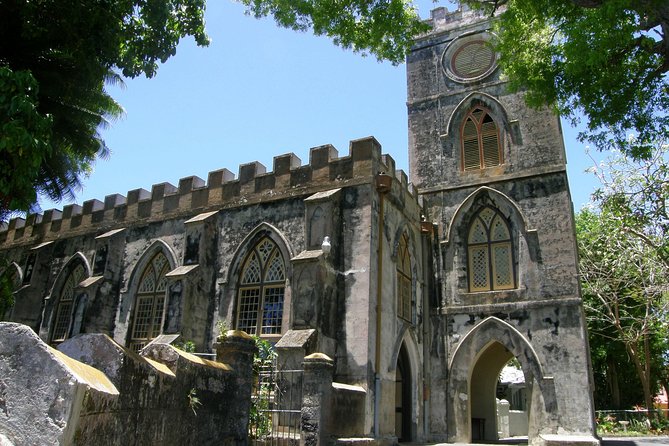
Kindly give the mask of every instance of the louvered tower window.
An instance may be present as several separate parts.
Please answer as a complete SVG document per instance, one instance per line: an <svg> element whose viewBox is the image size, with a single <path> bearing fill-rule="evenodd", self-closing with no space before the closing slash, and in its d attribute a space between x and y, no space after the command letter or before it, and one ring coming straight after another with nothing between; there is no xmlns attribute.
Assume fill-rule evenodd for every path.
<svg viewBox="0 0 669 446"><path fill-rule="evenodd" d="M468 260L469 290L473 292L480 291L506 290L515 288L515 279L512 244L509 226L505 218L497 211L489 207L485 207L474 218L468 233Z"/></svg>
<svg viewBox="0 0 669 446"><path fill-rule="evenodd" d="M161 333L164 320L164 313L167 284L166 274L169 270L169 262L163 253L159 251L151 260L142 273L136 297L131 336L129 346L133 351L138 351Z"/></svg>
<svg viewBox="0 0 669 446"><path fill-rule="evenodd" d="M411 263L407 235L403 234L398 248L397 265L397 294L398 298L397 305L397 311L398 317L410 322L412 321L413 306L412 291L412 282Z"/></svg>
<svg viewBox="0 0 669 446"><path fill-rule="evenodd" d="M85 271L83 265L79 264L72 269L67 277L60 292L54 322L51 338L51 344L58 344L64 341L69 335L72 317L76 286L84 279Z"/></svg>
<svg viewBox="0 0 669 446"><path fill-rule="evenodd" d="M241 273L237 307L237 329L242 330L252 335L277 335L281 334L285 288L285 267L283 258L277 246L266 236L252 250L245 259Z"/></svg>
<svg viewBox="0 0 669 446"><path fill-rule="evenodd" d="M499 133L497 126L487 110L480 107L476 107L467 114L462 129L462 169L466 171L471 170L477 170L500 165L503 161L501 151Z"/></svg>

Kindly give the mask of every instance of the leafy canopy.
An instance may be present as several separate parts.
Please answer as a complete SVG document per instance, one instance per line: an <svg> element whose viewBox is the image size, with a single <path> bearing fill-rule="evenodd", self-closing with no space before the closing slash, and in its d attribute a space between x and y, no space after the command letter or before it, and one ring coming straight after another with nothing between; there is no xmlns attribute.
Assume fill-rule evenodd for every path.
<svg viewBox="0 0 669 446"><path fill-rule="evenodd" d="M248 8L248 12L256 17L273 16L279 26L300 31L312 30L315 35L324 35L333 39L334 43L344 48L364 53L372 53L380 60L385 59L397 64L403 62L407 51L416 35L429 29L428 25L422 22L410 0L347 0L342 2L315 0L240 0Z"/></svg>
<svg viewBox="0 0 669 446"><path fill-rule="evenodd" d="M468 0L473 6L502 11L497 25L498 45L502 66L513 90L527 89L527 99L531 106L555 104L563 115L577 120L577 112L582 112L588 119L588 132L580 137L591 140L598 148L624 147L634 158L650 156L654 141L669 136L669 2L659 0ZM625 144L629 132L638 135L633 144Z"/></svg>
<svg viewBox="0 0 669 446"><path fill-rule="evenodd" d="M0 4L0 218L12 211L26 211L35 203L38 194L44 194L55 200L70 196L80 185L80 178L87 173L96 157L107 155L107 147L97 131L122 114L123 110L104 89L106 85L121 82L119 71L126 77L154 76L159 63L174 55L179 40L188 35L193 36L199 45L208 45L208 38L204 29L204 0L121 0L100 2L96 0L3 0Z"/></svg>
<svg viewBox="0 0 669 446"><path fill-rule="evenodd" d="M604 401L620 407L631 402L632 393L620 391L626 387L641 388L643 400L632 401L650 407L658 382L664 380L669 357L669 276L669 222L666 205L669 195L669 146L658 142L652 151L652 157L635 161L623 153L592 169L602 184L593 196L594 211L586 209L579 213L576 220L582 288L592 349L593 367L599 386L594 396L600 403ZM629 362L633 365L634 375L630 374Z"/></svg>

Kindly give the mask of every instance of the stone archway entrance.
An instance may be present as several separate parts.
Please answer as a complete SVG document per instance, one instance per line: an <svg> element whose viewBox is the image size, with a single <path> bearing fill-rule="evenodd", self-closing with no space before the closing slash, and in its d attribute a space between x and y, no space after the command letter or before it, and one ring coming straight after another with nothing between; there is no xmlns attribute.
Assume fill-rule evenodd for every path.
<svg viewBox="0 0 669 446"><path fill-rule="evenodd" d="M400 442L409 442L412 438L411 432L412 420L412 409L411 405L412 399L412 376L408 354L404 345L402 344L397 361L395 385L395 434Z"/></svg>
<svg viewBox="0 0 669 446"><path fill-rule="evenodd" d="M538 435L538 429L553 416L556 406L555 389L552 377L545 377L542 366L536 353L527 339L509 324L494 317L489 317L474 328L462 339L452 357L450 364L448 411L447 417L448 421L449 442L469 443L474 442L493 442L497 440L496 387L499 374L506 363L513 357L517 358L522 368L525 378L529 416L528 423L528 438L530 442Z"/></svg>
<svg viewBox="0 0 669 446"><path fill-rule="evenodd" d="M502 414L505 418L500 421L498 410L497 392L500 373L504 367L514 356L504 345L495 341L488 345L480 354L473 368L470 384L471 438L471 442L494 442L500 439L499 431L510 431L508 426L510 419L508 409ZM501 423L506 423L506 430L502 429ZM513 414L520 416L524 414Z"/></svg>

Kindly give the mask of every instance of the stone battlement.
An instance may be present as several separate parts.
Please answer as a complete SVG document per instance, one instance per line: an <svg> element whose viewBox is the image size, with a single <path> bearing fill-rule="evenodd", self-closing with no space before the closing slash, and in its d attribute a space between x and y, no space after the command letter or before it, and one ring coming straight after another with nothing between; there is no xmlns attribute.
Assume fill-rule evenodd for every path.
<svg viewBox="0 0 669 446"><path fill-rule="evenodd" d="M129 191L126 196L115 194L109 195L102 201L95 199L84 201L83 206L76 204L65 205L62 210L48 210L41 214L31 214L24 218L12 218L8 224L0 223L0 243L6 245L54 239L65 234L72 235L144 222L189 215L200 212L270 201L308 194L337 187L367 183L379 172L394 172L397 181L402 189L417 199L417 192L403 171L395 171L395 162L391 156L381 153L381 145L372 137L350 141L349 156L339 157L335 146L327 145L311 148L309 156L309 164L303 166L296 154L290 153L274 157L273 170L267 173L265 166L257 161L240 165L237 178L228 168L209 172L207 182L196 176L185 177L179 180L178 187L168 183L153 184L151 191L139 188Z"/></svg>
<svg viewBox="0 0 669 446"><path fill-rule="evenodd" d="M454 11L450 11L445 7L439 7L432 10L429 18L425 22L432 26L432 32L438 32L456 29L460 29L466 24L480 22L482 18L486 17L486 13L480 9L473 9L466 5L461 4L458 9ZM502 5L498 9L502 11Z"/></svg>

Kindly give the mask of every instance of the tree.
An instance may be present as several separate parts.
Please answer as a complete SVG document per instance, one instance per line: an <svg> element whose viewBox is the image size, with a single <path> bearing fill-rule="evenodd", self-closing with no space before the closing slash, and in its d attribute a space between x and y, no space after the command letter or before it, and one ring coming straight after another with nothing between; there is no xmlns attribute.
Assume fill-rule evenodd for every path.
<svg viewBox="0 0 669 446"><path fill-rule="evenodd" d="M81 176L86 174L95 158L107 154L107 148L97 130L122 114L122 108L105 92L105 85L121 81L117 69L125 76L154 75L159 63L174 55L179 39L191 35L199 45L208 45L208 38L204 29L204 0L122 0L102 2L91 0L2 0L0 4L0 219L10 211L30 209L39 193L57 200L72 194L79 186Z"/></svg>
<svg viewBox="0 0 669 446"><path fill-rule="evenodd" d="M12 211L29 209L40 193L58 200L72 195L96 158L108 154L108 149L97 131L124 111L105 91L105 84L122 81L119 74L128 77L143 75L153 77L159 64L175 54L178 42L185 36L193 36L199 45L207 45L208 39L204 27L205 0L113 0L102 2L95 0L1 0L0 5L0 220ZM343 47L375 54L380 58L401 62L413 36L428 29L409 2L402 0L353 0L344 3L284 0L241 0L248 6L248 12L258 17L272 15L280 25L297 30L312 29L315 34L326 34Z"/></svg>
<svg viewBox="0 0 669 446"><path fill-rule="evenodd" d="M657 387L664 362L663 356L669 346L667 342L667 275L663 263L642 243L620 228L620 223L610 219L603 213L597 214L584 209L577 215L577 228L583 296L591 342L593 364L600 386L605 383L607 389L598 388L596 392L598 402L608 401L616 407L642 402L647 408L652 408L652 399ZM639 401L634 400L634 389L640 388L634 385L622 387L625 383L629 384L631 379L635 379L641 386L643 400ZM633 389L625 395L620 394L620 388ZM629 362L632 366L636 376L629 375ZM607 390L611 395L602 396Z"/></svg>
<svg viewBox="0 0 669 446"><path fill-rule="evenodd" d="M655 140L668 138L669 129L669 1L659 0L467 0L473 6L502 11L496 28L501 64L513 90L527 89L526 98L531 105L555 104L563 115L576 120L578 111L588 118L588 133L581 135L601 148L622 147L634 157L649 157ZM639 135L633 144L624 144L629 132Z"/></svg>
<svg viewBox="0 0 669 446"><path fill-rule="evenodd" d="M598 212L583 210L576 217L582 287L596 370L602 370L612 391L611 402L620 405L622 398L616 394L627 358L632 363L643 392L643 402L646 407L652 408L652 398L666 368L669 349L669 265L667 232L669 228L665 205L669 195L669 169L666 145L658 144L651 159L635 161L623 155L596 167L594 171L602 183L602 187L593 195ZM622 358L617 346L623 346L626 356Z"/></svg>
<svg viewBox="0 0 669 446"><path fill-rule="evenodd" d="M6 266L3 261L0 261L0 321L4 321L14 304L14 286L15 278L11 275L9 270Z"/></svg>
<svg viewBox="0 0 669 446"><path fill-rule="evenodd" d="M256 17L273 16L279 26L300 31L312 30L315 35L325 35L333 39L334 43L344 48L364 53L369 52L373 54L380 60L388 60L394 63L403 63L407 51L411 46L416 35L428 30L429 26L422 21L410 0L348 0L344 2L324 2L313 0L240 0L248 8L248 12Z"/></svg>

